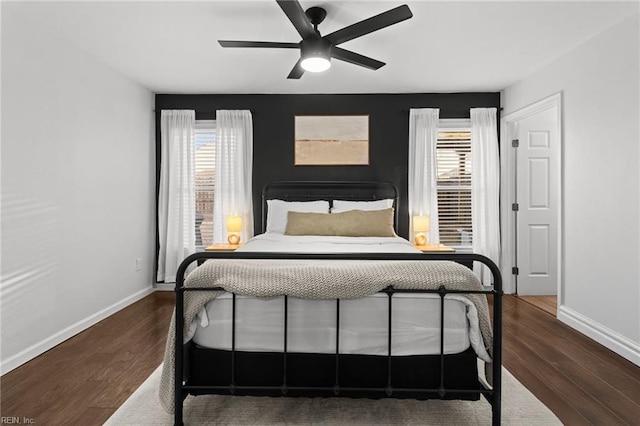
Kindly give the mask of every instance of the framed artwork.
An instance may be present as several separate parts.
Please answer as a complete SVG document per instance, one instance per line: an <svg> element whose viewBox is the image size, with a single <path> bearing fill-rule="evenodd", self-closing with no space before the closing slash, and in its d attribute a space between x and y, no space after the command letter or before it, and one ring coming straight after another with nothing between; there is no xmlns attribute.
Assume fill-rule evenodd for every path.
<svg viewBox="0 0 640 426"><path fill-rule="evenodd" d="M336 116L295 116L294 166L305 166L369 165L369 115L338 115Z"/></svg>

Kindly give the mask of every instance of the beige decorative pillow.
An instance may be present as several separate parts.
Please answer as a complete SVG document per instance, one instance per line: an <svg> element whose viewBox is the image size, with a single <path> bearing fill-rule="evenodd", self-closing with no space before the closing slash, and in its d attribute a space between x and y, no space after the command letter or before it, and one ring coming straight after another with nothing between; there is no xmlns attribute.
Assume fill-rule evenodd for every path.
<svg viewBox="0 0 640 426"><path fill-rule="evenodd" d="M308 213L289 211L285 235L312 235L335 236L372 237L391 237L396 236L393 226L394 222L394 208L370 211L352 210L340 213L325 214L321 213Z"/></svg>

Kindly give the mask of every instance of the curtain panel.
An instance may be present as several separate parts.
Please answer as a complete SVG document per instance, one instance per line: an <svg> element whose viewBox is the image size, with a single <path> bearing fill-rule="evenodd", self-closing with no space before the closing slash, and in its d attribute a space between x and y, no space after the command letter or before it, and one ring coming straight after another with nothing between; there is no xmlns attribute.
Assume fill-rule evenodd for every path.
<svg viewBox="0 0 640 426"><path fill-rule="evenodd" d="M162 110L161 115L161 156L158 216L159 252L158 260L157 281L163 281L167 283L175 282L177 269L180 264L186 257L195 252L195 161L194 154L195 110Z"/></svg>
<svg viewBox="0 0 640 426"><path fill-rule="evenodd" d="M413 216L429 216L430 225L428 243L440 243L439 237L437 185L437 161L436 152L438 135L439 109L427 108L411 109L409 119L409 145L408 182L410 225L410 235L413 236Z"/></svg>
<svg viewBox="0 0 640 426"><path fill-rule="evenodd" d="M470 110L471 124L472 178L472 205L473 253L485 255L498 265L500 252L499 205L499 184L500 180L497 127L497 113L496 108L475 108ZM487 267L476 264L473 269L483 281L492 276Z"/></svg>
<svg viewBox="0 0 640 426"><path fill-rule="evenodd" d="M214 243L227 243L227 232L226 221L229 216L238 216L242 218L242 227L240 233L241 241L245 242L254 235L252 189L253 130L251 112L247 110L217 110L216 115L216 143L214 209L213 208Z"/></svg>

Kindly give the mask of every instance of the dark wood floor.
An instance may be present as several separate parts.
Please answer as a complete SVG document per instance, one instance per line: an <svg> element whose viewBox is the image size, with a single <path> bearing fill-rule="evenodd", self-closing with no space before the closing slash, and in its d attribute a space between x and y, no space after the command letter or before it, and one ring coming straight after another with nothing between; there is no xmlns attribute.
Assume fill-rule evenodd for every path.
<svg viewBox="0 0 640 426"><path fill-rule="evenodd" d="M112 414L161 362L173 304L173 292L156 292L2 377L1 415L27 417L42 425L100 425ZM566 326L547 313L513 296L506 296L504 306L504 363L507 369L553 411L563 423L570 425L637 425L640 418L640 368Z"/></svg>
<svg viewBox="0 0 640 426"><path fill-rule="evenodd" d="M557 318L557 296L553 295L541 295L539 296L518 296L520 300L522 300L531 304L534 306L547 312Z"/></svg>
<svg viewBox="0 0 640 426"><path fill-rule="evenodd" d="M167 333L175 299L172 292L155 292L86 330L27 363L1 377L1 416L33 418L35 425L101 425L146 379L162 361Z"/></svg>
<svg viewBox="0 0 640 426"><path fill-rule="evenodd" d="M546 312L514 296L506 296L504 306L504 346L503 354L505 367L557 415L563 423L574 425L592 424L599 425L640 425L640 368L562 323Z"/></svg>

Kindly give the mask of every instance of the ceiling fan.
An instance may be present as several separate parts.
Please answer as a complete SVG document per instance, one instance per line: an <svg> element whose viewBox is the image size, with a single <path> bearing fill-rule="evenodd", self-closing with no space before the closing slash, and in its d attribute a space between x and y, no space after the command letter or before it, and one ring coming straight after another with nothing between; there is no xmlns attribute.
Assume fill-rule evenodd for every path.
<svg viewBox="0 0 640 426"><path fill-rule="evenodd" d="M329 68L331 58L343 61L374 70L381 68L385 63L376 60L342 48L337 45L359 37L411 18L413 14L407 5L403 5L351 25L321 37L318 26L326 16L326 10L320 7L312 7L304 11L297 0L276 0L276 1L303 39L299 43L277 42L218 40L219 44L223 47L246 48L273 48L300 49L302 55L286 78L293 79L299 79L305 71L320 72Z"/></svg>

